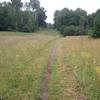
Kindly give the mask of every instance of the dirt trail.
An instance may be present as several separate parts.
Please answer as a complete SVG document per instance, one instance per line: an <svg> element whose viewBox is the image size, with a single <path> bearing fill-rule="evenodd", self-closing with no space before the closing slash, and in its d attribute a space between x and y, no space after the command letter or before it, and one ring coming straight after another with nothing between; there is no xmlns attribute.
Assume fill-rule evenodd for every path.
<svg viewBox="0 0 100 100"><path fill-rule="evenodd" d="M42 100L48 100L49 98L49 90L48 92L49 86L48 87L50 79L51 73L51 67L53 64L55 58L56 50L57 46L55 45L52 49L50 55L49 56L49 60L47 66L47 67L44 78L43 85L43 91Z"/></svg>
<svg viewBox="0 0 100 100"><path fill-rule="evenodd" d="M46 68L43 84L43 89L42 100L47 100L51 99L49 97L49 90L48 92L49 87L49 83L51 79L50 80L51 72L51 68L57 56L60 60L59 59L60 63L59 61L60 66L61 67L57 66L59 67L56 67L60 69L60 72L57 74L61 75L63 74L64 76L61 81L59 84L62 86L60 87L64 89L63 90L60 94L59 96L58 94L58 99L56 100L87 100L87 99L83 93L82 92L81 88L78 83L74 74L73 70L67 63L65 59L66 53L67 53L66 49L66 45L63 44L64 40L63 42L63 39L59 39L58 43L59 45L56 44L52 49L50 54L47 66L47 70ZM64 81L63 79L64 77L65 79Z"/></svg>

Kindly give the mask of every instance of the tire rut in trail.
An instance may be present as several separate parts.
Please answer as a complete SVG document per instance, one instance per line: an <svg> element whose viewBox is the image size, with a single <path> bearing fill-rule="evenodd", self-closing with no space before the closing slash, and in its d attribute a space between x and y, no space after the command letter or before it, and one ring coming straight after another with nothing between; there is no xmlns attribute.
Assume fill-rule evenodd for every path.
<svg viewBox="0 0 100 100"><path fill-rule="evenodd" d="M62 43L66 43L66 42L64 42L64 40L62 40L62 42L60 42L61 43L61 46L59 46L57 49L58 51L57 53L59 56L61 60L60 60L62 64L61 64L62 66L61 66L61 70L63 70L63 73L66 73L64 74L65 76L64 77L67 77L65 78L66 81L65 82L64 81L62 82L62 86L66 87L64 90L66 91L62 93L62 98L65 92L65 97L61 99L58 100L65 100L65 97L67 97L68 99L66 99L66 100L87 100L87 98L83 92L82 89L75 76L75 74L74 74L74 69L70 65L68 65L67 60L65 60L67 55L67 49L66 49L66 45ZM63 76L62 79L63 79ZM61 74L63 74L61 73ZM60 73L59 73L60 74Z"/></svg>
<svg viewBox="0 0 100 100"><path fill-rule="evenodd" d="M52 49L50 55L49 54L49 59L47 64L47 68L45 72L43 84L43 89L42 93L43 91L42 96L42 100L48 100L49 98L49 93L48 88L49 90L49 84L51 73L51 67L53 64L55 57L57 45L55 45Z"/></svg>

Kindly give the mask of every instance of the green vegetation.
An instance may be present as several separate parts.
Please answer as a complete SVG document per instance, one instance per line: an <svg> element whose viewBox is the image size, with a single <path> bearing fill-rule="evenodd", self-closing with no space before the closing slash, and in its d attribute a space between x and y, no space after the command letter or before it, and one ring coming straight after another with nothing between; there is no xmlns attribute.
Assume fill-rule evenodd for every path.
<svg viewBox="0 0 100 100"><path fill-rule="evenodd" d="M60 32L63 36L67 36L71 35L69 36L76 35L86 35L88 32L88 30L92 30L91 33L87 34L93 37L100 37L100 18L99 20L100 16L100 10L97 10L97 12L89 15L88 16L87 12L79 8L74 11L72 10L67 9L69 8L65 8L61 10L57 10L54 15L54 20L55 24L54 24L55 26Z"/></svg>
<svg viewBox="0 0 100 100"><path fill-rule="evenodd" d="M46 15L46 11L42 6L41 8L40 1L38 0L29 0L29 2L24 2L26 3L21 2L21 0L11 0L11 2L4 2L0 3L0 31L11 31L28 32L35 32L33 31L39 30L40 27L44 28L46 27L51 28L51 29L55 27L61 34L61 35L65 36L80 35L87 35L87 34L92 37L96 37L94 38L100 37L100 18L99 20L100 15L100 11L99 9L94 13L88 15L86 11L80 8L78 8L75 10L71 10L67 8L63 8L65 9L55 11L54 18L54 25L50 23L46 23L46 21L45 21L47 17ZM92 30L91 33L88 33L89 30Z"/></svg>
<svg viewBox="0 0 100 100"><path fill-rule="evenodd" d="M82 34L86 32L86 30L85 30L80 26L81 27L77 26L71 25L70 26L62 27L61 31L62 31L63 36L67 36L66 35L68 36L77 35L75 36L80 35L84 35Z"/></svg>
<svg viewBox="0 0 100 100"><path fill-rule="evenodd" d="M100 53L99 54L100 46L99 47L100 40L98 40L90 39L85 37L75 38L75 37L73 38L69 40L68 39L68 44L70 45L65 46L67 47L68 55L66 59L68 59L69 64L74 70L75 75L77 80L80 84L84 92L87 96L89 100L99 100L100 98L100 77L99 79L100 75L100 69L99 65L100 65L99 57ZM73 44L74 42L74 46L68 46Z"/></svg>
<svg viewBox="0 0 100 100"><path fill-rule="evenodd" d="M54 45L58 46L57 47L56 51L55 58L51 67L52 71L49 86L49 99L52 100L66 100L67 97L69 100L73 100L81 98L88 98L88 100L99 100L100 98L100 66L99 68L100 62L99 58L100 52L99 53L100 49L99 43L100 45L100 40L98 39L93 39L86 37L83 36L79 37L69 37L63 38L56 35L56 31L54 30L44 30L44 34L43 35L43 31L38 32L29 34L27 33L16 33L12 32L11 34L6 32L0 33L0 87L0 99L7 100L22 100L22 99L26 100L30 99L31 100L37 100L42 98L43 80L48 63L49 59L49 56ZM51 33L52 31L52 34L48 34Z"/></svg>
<svg viewBox="0 0 100 100"><path fill-rule="evenodd" d="M88 24L88 19L87 12L79 8L74 11L72 10L67 9L69 8L65 8L60 11L56 11L54 16L55 26L61 33L62 34L65 36L70 35L83 35L87 33L85 32L87 28Z"/></svg>
<svg viewBox="0 0 100 100"><path fill-rule="evenodd" d="M5 35L7 36L0 36L0 100L22 100L22 99L26 100L30 99L31 100L37 100L41 98L42 92L42 84L45 68L46 70L49 54L56 38L57 37L38 35L33 35L21 36L23 35L15 36L10 36Z"/></svg>
<svg viewBox="0 0 100 100"><path fill-rule="evenodd" d="M30 0L30 2L25 3L25 5L20 1L22 0L11 0L11 2L6 2L0 3L0 31L13 31L28 32L33 32L39 28L40 27L45 27L46 25L46 21L45 23L46 17L45 12L46 12L44 8L40 6L40 2L37 0Z"/></svg>
<svg viewBox="0 0 100 100"><path fill-rule="evenodd" d="M96 13L96 15L94 21L94 31L92 35L92 37L100 37L100 11L99 9Z"/></svg>
<svg viewBox="0 0 100 100"><path fill-rule="evenodd" d="M21 0L11 0L11 2L4 2L0 3L0 32L0 48L0 100L43 100L44 95L50 100L66 100L66 98L69 100L100 100L100 39L94 39L87 36L81 36L89 34L88 35L95 38L100 38L100 10L98 10L94 13L88 15L86 11L79 8L75 10L71 10L67 8L61 10L57 10L54 15L54 25L50 23L46 23L45 21L47 17L46 15L46 11L40 4L40 0L31 0L28 2L22 3ZM65 36L70 36L66 37Z"/></svg>
<svg viewBox="0 0 100 100"><path fill-rule="evenodd" d="M56 54L57 54L55 60L54 64L52 66L52 71L51 80L49 86L49 90L50 94L49 99L52 100L66 100L66 98L69 100L80 100L80 98L84 100L99 100L100 98L100 66L99 68L100 62L99 58L100 52L100 45L99 47L100 40L88 39L90 38L84 37L69 37L59 40L58 44L59 42L58 48ZM85 95L80 95L83 94Z"/></svg>
<svg viewBox="0 0 100 100"><path fill-rule="evenodd" d="M54 36L61 36L61 34L59 33L60 32L55 29L50 29L42 28L38 28L40 29L34 32L29 33L25 32L26 33L22 32L8 32L6 31L2 32L4 31L0 32L0 36L20 36L18 35L23 36L28 36L32 35L32 36L36 35L40 35L43 36L41 35Z"/></svg>
<svg viewBox="0 0 100 100"><path fill-rule="evenodd" d="M36 34L40 34L43 35L41 34L46 35L57 36L61 36L61 35L58 30L54 29L44 28L40 28L37 32L36 30Z"/></svg>

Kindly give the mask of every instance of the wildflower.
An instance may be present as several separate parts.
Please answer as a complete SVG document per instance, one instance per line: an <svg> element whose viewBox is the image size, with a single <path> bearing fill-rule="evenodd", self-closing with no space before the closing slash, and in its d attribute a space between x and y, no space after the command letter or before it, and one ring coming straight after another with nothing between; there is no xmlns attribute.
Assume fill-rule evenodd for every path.
<svg viewBox="0 0 100 100"><path fill-rule="evenodd" d="M88 52L82 52L81 54L82 58L88 59L91 58L91 54Z"/></svg>
<svg viewBox="0 0 100 100"><path fill-rule="evenodd" d="M96 68L96 72L100 74L100 67L98 65Z"/></svg>
<svg viewBox="0 0 100 100"><path fill-rule="evenodd" d="M73 67L76 69L79 67L77 66Z"/></svg>
<svg viewBox="0 0 100 100"><path fill-rule="evenodd" d="M17 58L20 56L17 54L16 57Z"/></svg>

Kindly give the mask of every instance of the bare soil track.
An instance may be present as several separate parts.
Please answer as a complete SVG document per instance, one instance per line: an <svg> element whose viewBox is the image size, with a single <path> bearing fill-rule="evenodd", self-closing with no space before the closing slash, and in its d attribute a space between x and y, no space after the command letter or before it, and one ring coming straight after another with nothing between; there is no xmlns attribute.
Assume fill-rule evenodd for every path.
<svg viewBox="0 0 100 100"><path fill-rule="evenodd" d="M53 64L53 62L55 58L56 50L57 46L55 45L52 49L50 54L49 59L47 66L47 67L44 78L43 85L43 93L42 100L48 100L49 98L49 90L48 92L49 85L48 87L49 83L51 74L51 67Z"/></svg>

